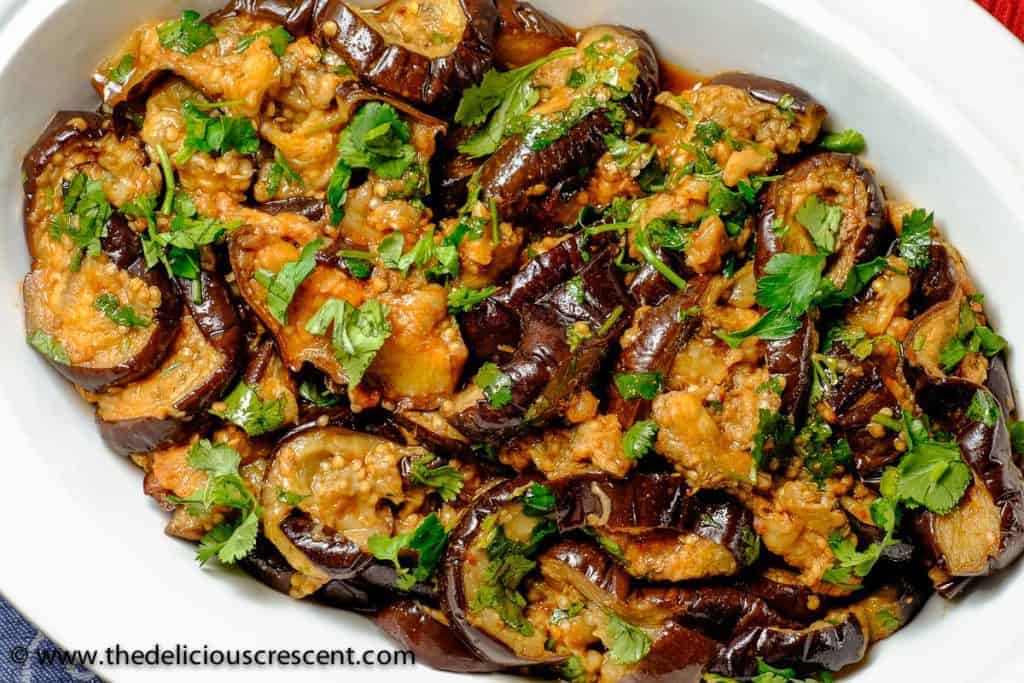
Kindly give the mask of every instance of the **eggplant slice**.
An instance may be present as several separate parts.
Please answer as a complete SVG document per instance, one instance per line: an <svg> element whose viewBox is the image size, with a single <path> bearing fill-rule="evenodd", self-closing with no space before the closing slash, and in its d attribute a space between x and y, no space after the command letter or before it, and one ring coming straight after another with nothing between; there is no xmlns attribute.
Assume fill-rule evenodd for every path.
<svg viewBox="0 0 1024 683"><path fill-rule="evenodd" d="M575 43L573 35L565 25L529 3L516 0L498 0L499 21L495 53L495 62L504 69L511 70L533 62L560 48L570 46Z"/></svg>
<svg viewBox="0 0 1024 683"><path fill-rule="evenodd" d="M297 429L280 442L265 478L261 497L263 533L295 571L289 590L294 597L305 597L337 582L339 590L383 593L396 588L397 570L392 564L376 560L367 550L368 538L375 534L394 535L397 526L407 520L389 508L407 503L417 509L417 494L403 495L401 460L408 456L420 457L426 452L416 448L406 448L379 436L355 432L339 426L322 427L318 425ZM408 592L427 599L436 597L432 586L417 584Z"/></svg>
<svg viewBox="0 0 1024 683"><path fill-rule="evenodd" d="M809 233L795 217L811 196L842 209L843 217L836 241L836 252L829 257L825 273L836 287L842 288L855 266L880 255L891 242L892 235L884 216L883 196L872 174L854 155L827 153L813 156L789 170L783 178L773 184L764 199L759 218L755 271L758 278L762 277L769 262L777 254L814 254L818 251ZM815 324L808 318L791 338L766 342L768 370L785 381L781 412L795 415L803 409L813 376L811 357L817 348L818 340ZM789 226L786 231L776 230L777 225Z"/></svg>
<svg viewBox="0 0 1024 683"><path fill-rule="evenodd" d="M113 451L126 455L148 452L187 440L213 404L222 397L239 373L244 362L244 331L223 279L214 273L203 271L199 278L202 301L195 301L191 293L191 280L184 283L187 313L182 317L180 330L164 363L145 378L126 386L108 390L97 398L97 417L102 437Z"/></svg>
<svg viewBox="0 0 1024 683"><path fill-rule="evenodd" d="M332 49L365 81L387 92L419 105L442 109L452 105L463 90L479 82L492 62L498 18L498 12L493 0L434 0L415 2L408 0L392 0L373 10L360 9L343 0L327 0L317 5L313 18L314 38Z"/></svg>
<svg viewBox="0 0 1024 683"><path fill-rule="evenodd" d="M578 279L563 284L536 303L523 303L523 332L517 349L510 360L501 367L501 373L509 378L512 396L508 405L494 406L486 396L450 418L452 425L462 434L474 441L497 445L531 425L540 424L564 411L566 401L580 387L586 386L607 353L611 344L627 327L634 303L626 291L614 259L613 250L609 249L592 258L579 274ZM568 332L582 329L582 337L575 346L571 345Z"/></svg>
<svg viewBox="0 0 1024 683"><path fill-rule="evenodd" d="M148 166L148 161L138 139L119 139L109 119L85 112L59 112L23 161L26 235L34 267L23 283L27 328L30 339L43 336L64 352L47 354L47 359L66 378L89 392L131 383L155 370L169 353L180 323L181 302L178 293L162 269L147 270L140 239L117 210L107 204L105 224L101 226L99 254L83 253L81 247L53 228L63 220L73 229L81 225L79 217L68 215L74 207L62 206L70 196L88 191L86 183L101 183L105 202L108 189L120 199L122 191L103 166L121 162ZM129 305L137 316L129 321L116 315Z"/></svg>

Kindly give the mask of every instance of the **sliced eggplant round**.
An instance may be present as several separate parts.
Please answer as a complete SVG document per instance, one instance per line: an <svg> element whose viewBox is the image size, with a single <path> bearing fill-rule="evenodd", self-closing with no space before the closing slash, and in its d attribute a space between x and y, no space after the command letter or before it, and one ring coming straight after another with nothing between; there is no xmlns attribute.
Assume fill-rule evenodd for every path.
<svg viewBox="0 0 1024 683"><path fill-rule="evenodd" d="M244 363L244 333L241 322L224 282L220 276L204 270L199 279L202 301L196 301L192 294L192 281L185 281L184 288L187 313L182 317L180 330L162 364L145 378L128 385L108 390L97 399L97 418L104 441L115 451L126 455L149 452L187 439L195 430L197 421L204 419L207 409L225 394Z"/></svg>
<svg viewBox="0 0 1024 683"><path fill-rule="evenodd" d="M561 533L587 528L602 534L621 534L623 539L635 536L636 542L643 547L645 535L651 532L670 532L674 535L690 536L707 541L725 550L732 560L732 571L737 572L751 565L760 555L760 541L754 529L752 512L727 493L710 489L692 492L681 477L672 475L638 474L627 480L614 479L606 475L583 475L550 482L558 503L556 519ZM718 574L717 567L721 562L708 553L707 561L716 565L716 570L696 571L703 576Z"/></svg>
<svg viewBox="0 0 1024 683"><path fill-rule="evenodd" d="M474 356L489 360L507 358L518 344L522 333L522 312L526 304L539 300L555 287L564 283L583 269L591 256L582 237L575 237L564 240L554 247L529 261L524 268L510 278L507 284L470 311L461 315L459 320L463 335Z"/></svg>
<svg viewBox="0 0 1024 683"><path fill-rule="evenodd" d="M375 9L361 9L343 0L326 0L317 4L313 18L314 38L332 49L365 81L385 91L417 104L441 108L451 105L464 89L478 83L492 62L499 13L493 0L434 0L415 2L407 0L392 0Z"/></svg>
<svg viewBox="0 0 1024 683"><path fill-rule="evenodd" d="M529 3L516 0L498 0L499 21L495 53L495 63L507 70L518 68L535 61L560 48L573 45L575 41L573 34L565 25Z"/></svg>
<svg viewBox="0 0 1024 683"><path fill-rule="evenodd" d="M108 222L101 243L103 257L87 257L75 271L68 266L41 266L26 277L22 288L26 313L26 328L30 337L45 335L63 350L67 359L51 353L45 357L66 378L87 391L98 391L131 383L144 377L160 366L170 352L181 322L181 297L162 269L147 269L139 238L120 214L114 214ZM125 307L130 307L135 317L125 318Z"/></svg>
<svg viewBox="0 0 1024 683"><path fill-rule="evenodd" d="M741 72L727 72L714 77L708 84L727 86L743 90L756 100L778 106L785 98L793 100L788 109L800 113L818 113L824 118L824 108L812 95L802 88L786 82L754 74Z"/></svg>
<svg viewBox="0 0 1024 683"><path fill-rule="evenodd" d="M606 355L611 344L627 327L633 306L614 261L614 251L607 250L592 259L580 273L578 280L561 285L538 302L524 304L523 332L517 349L510 360L501 367L501 373L509 378L511 401L498 407L486 396L450 418L452 425L471 440L496 445L533 424L540 424L564 411L566 402L579 387L586 386ZM570 343L570 330L582 335L575 346Z"/></svg>
<svg viewBox="0 0 1024 683"><path fill-rule="evenodd" d="M524 136L514 136L505 141L480 169L481 199L486 202L493 199L502 216L514 218L524 214L530 206L532 199L553 189L565 180L592 166L608 149L605 138L614 128L605 108L597 108L577 122L563 136L538 150ZM647 36L641 32L618 26L599 26L588 30L580 39L577 50L583 54L588 46L612 36L614 40L633 46L631 58L638 71L632 90L618 103L629 118L637 122L646 121L652 111L659 81L659 67L653 48Z"/></svg>
<svg viewBox="0 0 1024 683"><path fill-rule="evenodd" d="M700 278L688 282L686 290L672 296L656 307L644 313L638 325L635 340L623 348L616 365L615 373L637 374L653 372L667 374L677 354L690 338L700 330L701 316L690 311L700 302L709 279ZM638 420L645 420L650 411L651 401L641 398L628 399L622 396L617 387L613 383L608 412L616 415L623 429L628 429Z"/></svg>
<svg viewBox="0 0 1024 683"><path fill-rule="evenodd" d="M247 16L281 25L294 36L301 36L309 33L314 10L319 0L231 0L224 8L207 17L205 21L211 24L215 24L219 21L230 17Z"/></svg>
<svg viewBox="0 0 1024 683"><path fill-rule="evenodd" d="M980 417L968 409L979 396L988 405L999 406L998 402L988 389L962 379L948 378L926 384L917 394L918 403L939 427L953 435L965 461L971 469L974 479L964 498L953 511L946 515L925 512L915 520L915 527L925 548L929 565L938 570L931 572L938 591L946 597L953 597L964 589L975 577L986 576L1005 568L1019 558L1024 549L1024 478L1014 462L1007 425L1002 411L997 408L992 414Z"/></svg>
<svg viewBox="0 0 1024 683"><path fill-rule="evenodd" d="M813 156L789 170L784 177L772 185L765 198L759 217L755 271L758 278L762 277L771 259L779 253L814 255L819 251L810 233L796 216L811 198L842 208L842 222L834 238L835 250L827 260L825 274L837 288L842 288L856 265L880 255L892 240L888 225L884 220L883 196L872 174L854 155L827 153ZM767 342L767 364L771 373L785 381L781 411L788 414L798 413L802 409L812 381L812 356L819 342L813 321L805 320L796 334L786 339ZM777 229L777 225L786 226L784 230Z"/></svg>
<svg viewBox="0 0 1024 683"><path fill-rule="evenodd" d="M395 589L399 577L396 566L375 559L368 551L369 538L377 534L391 537L423 503L424 495L415 492L405 495L401 470L403 457L424 455L422 449L408 449L381 437L355 432L342 427L313 425L296 430L280 442L264 481L261 497L263 533L297 573L292 579L290 593L298 598L313 594L335 581L365 591ZM419 583L410 589L410 593L429 599L435 595L432 586ZM405 506L402 511L392 511L392 506Z"/></svg>
<svg viewBox="0 0 1024 683"><path fill-rule="evenodd" d="M480 660L456 635L443 614L416 601L400 601L386 607L374 617L374 622L398 643L414 652L417 659L435 669L460 673L486 673L503 670L502 666Z"/></svg>

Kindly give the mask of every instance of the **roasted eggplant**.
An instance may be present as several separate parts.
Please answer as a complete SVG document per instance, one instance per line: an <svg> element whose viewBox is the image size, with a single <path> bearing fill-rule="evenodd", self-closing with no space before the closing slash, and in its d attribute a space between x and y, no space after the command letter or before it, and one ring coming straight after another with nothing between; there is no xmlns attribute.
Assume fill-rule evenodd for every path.
<svg viewBox="0 0 1024 683"><path fill-rule="evenodd" d="M521 67L535 61L560 48L573 45L575 41L573 35L565 25L529 3L516 0L498 0L499 21L494 61L503 68L509 70Z"/></svg>
<svg viewBox="0 0 1024 683"><path fill-rule="evenodd" d="M397 567L374 558L368 551L368 540L373 534L393 535L397 527L409 521L391 510L386 504L406 505L407 513L419 509L424 495L413 492L407 496L403 490L401 460L408 456L423 456L424 450L404 448L387 439L335 426L313 426L296 430L279 444L265 479L261 496L263 533L297 573L292 580L291 593L297 597L313 594L334 581L369 592L394 589L398 580ZM416 584L408 590L414 595L431 599L434 590L425 584Z"/></svg>
<svg viewBox="0 0 1024 683"><path fill-rule="evenodd" d="M457 430L472 440L496 445L532 424L539 424L564 411L564 404L576 389L586 385L607 353L611 340L617 338L628 324L633 304L624 287L611 250L607 250L592 259L574 280L561 285L538 302L524 304L523 331L517 350L509 361L501 367L501 373L508 378L512 399L504 405L496 405L485 395L473 405L449 419ZM580 336L574 345L570 341L570 331Z"/></svg>
<svg viewBox="0 0 1024 683"><path fill-rule="evenodd" d="M230 387L244 362L244 334L239 317L222 277L204 270L199 279L202 301L195 301L191 281L184 281L186 312L181 319L181 327L163 364L143 379L125 386L111 389L100 395L97 401L97 418L104 441L116 452L127 455L147 452L186 440L196 428L196 423L204 418L206 412Z"/></svg>
<svg viewBox="0 0 1024 683"><path fill-rule="evenodd" d="M524 213L530 205L531 198L543 193L538 188L552 189L567 178L594 164L608 149L605 136L613 131L613 124L605 109L599 107L582 118L558 139L538 150L527 138L519 136L509 138L480 168L481 199L486 202L493 199L502 217L516 217ZM611 40L616 46L620 43L632 45L632 61L637 71L630 92L618 103L627 117L635 121L645 121L652 111L659 78L658 63L646 34L617 26L599 26L588 30L580 39L578 51L582 53L595 43Z"/></svg>
<svg viewBox="0 0 1024 683"><path fill-rule="evenodd" d="M636 340L622 349L615 370L616 374L623 373L631 374L652 372L666 374L680 349L700 328L701 316L693 311L701 298L707 283L706 278L689 282L685 291L677 293L656 307L644 313L639 322ZM614 385L611 390L609 412L617 416L622 427L629 428L638 419L646 419L650 409L650 401L642 398L625 399Z"/></svg>
<svg viewBox="0 0 1024 683"><path fill-rule="evenodd" d="M417 658L435 669L460 673L483 673L499 671L504 667L480 660L455 634L442 613L415 601L400 601L386 607L374 616L374 622L398 643L414 652Z"/></svg>
<svg viewBox="0 0 1024 683"><path fill-rule="evenodd" d="M412 4L406 0L391 0L375 10L360 9L343 0L328 0L318 4L314 12L314 38L331 48L365 81L388 92L418 104L440 108L449 107L464 89L477 83L492 63L498 15L494 0L434 0Z"/></svg>

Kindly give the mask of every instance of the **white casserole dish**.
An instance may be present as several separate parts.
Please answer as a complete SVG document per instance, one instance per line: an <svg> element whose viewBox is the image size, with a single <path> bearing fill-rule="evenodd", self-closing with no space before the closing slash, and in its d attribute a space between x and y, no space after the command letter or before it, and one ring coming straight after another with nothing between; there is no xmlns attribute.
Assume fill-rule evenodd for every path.
<svg viewBox="0 0 1024 683"><path fill-rule="evenodd" d="M29 265L21 225L20 159L56 110L96 106L87 75L131 27L148 18L178 14L184 6L207 11L221 2L161 0L29 0L0 34L0 190L6 227L0 251L0 320L6 337L0 347L0 419L5 465L0 506L0 532L5 548L0 566L0 591L66 648L145 648L183 644L193 648L393 648L360 616L288 600L234 570L197 568L192 547L161 534L166 517L142 493L138 470L103 447L88 408L25 343L19 284ZM935 210L941 227L964 254L1002 334L1013 344L1024 344L1024 310L1016 300L1024 242L1024 148L1018 122L1024 107L1024 50L967 0L909 0L864 8L841 7L847 3L798 0L592 0L586 3L534 0L536 4L580 27L598 21L617 21L648 30L666 59L707 74L726 69L748 70L794 82L813 93L834 112L833 127L855 126L867 135L869 154L889 192ZM934 599L910 627L872 650L868 663L844 681L918 680L944 682L1024 680L1024 634L1019 627L1018 606L1024 599L1024 572L1019 566L984 584L957 605ZM239 669L188 669L189 680L264 679L337 680L339 676L388 681L410 673L425 682L460 678L426 669ZM184 670L97 667L107 680L180 680ZM1018 386L1024 386L1024 369L1014 353L1009 364Z"/></svg>

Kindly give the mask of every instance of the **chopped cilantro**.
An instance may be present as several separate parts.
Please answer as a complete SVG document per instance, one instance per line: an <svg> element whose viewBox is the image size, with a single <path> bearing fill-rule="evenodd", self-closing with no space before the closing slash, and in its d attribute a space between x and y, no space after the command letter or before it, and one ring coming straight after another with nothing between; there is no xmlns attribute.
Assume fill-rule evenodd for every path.
<svg viewBox="0 0 1024 683"><path fill-rule="evenodd" d="M344 369L349 382L350 390L358 386L370 364L391 334L391 326L388 316L388 307L375 300L369 300L357 309L346 301L332 298L325 302L305 326L306 331L315 335L326 335L328 328L333 328L332 343L335 356Z"/></svg>
<svg viewBox="0 0 1024 683"><path fill-rule="evenodd" d="M615 374L613 379L616 387L622 397L628 400L633 399L641 399L652 400L662 391L663 374L659 372L646 372L644 373L621 373Z"/></svg>
<svg viewBox="0 0 1024 683"><path fill-rule="evenodd" d="M433 576L449 536L436 514L430 513L413 532L390 537L378 534L370 537L367 542L370 552L379 560L392 562L398 573L397 587L401 590L410 590L419 582L427 581ZM399 558L400 552L410 550L417 553L417 566L411 570L402 566Z"/></svg>
<svg viewBox="0 0 1024 683"><path fill-rule="evenodd" d="M500 370L496 364L488 362L483 365L474 377L474 383L484 391L484 395L491 407L502 408L511 404L513 398L511 378Z"/></svg>
<svg viewBox="0 0 1024 683"><path fill-rule="evenodd" d="M242 38L238 43L236 49L236 53L240 54L244 52L257 40L264 37L268 39L270 44L271 50L279 57L283 57L289 44L295 39L284 27L278 26Z"/></svg>
<svg viewBox="0 0 1024 683"><path fill-rule="evenodd" d="M556 498L552 489L546 485L534 483L533 482L521 498L521 502L524 514L535 517L542 517L550 514L554 512L556 507Z"/></svg>
<svg viewBox="0 0 1024 683"><path fill-rule="evenodd" d="M102 293L94 301L94 307L101 312L109 319L117 325L130 328L142 328L151 326L151 321L137 313L134 308L128 305L122 305L115 295L108 293Z"/></svg>
<svg viewBox="0 0 1024 683"><path fill-rule="evenodd" d="M434 456L427 455L417 458L412 462L410 470L410 477L416 484L437 490L440 497L444 502L450 502L456 499L463 488L464 476L461 472L449 464L432 467L428 467L434 460Z"/></svg>
<svg viewBox="0 0 1024 683"><path fill-rule="evenodd" d="M807 230L820 252L827 254L834 253L843 217L843 212L841 208L820 200L817 195L812 194L807 199L796 214L796 218Z"/></svg>
<svg viewBox="0 0 1024 683"><path fill-rule="evenodd" d="M185 122L185 141L173 158L174 162L179 165L186 163L197 152L221 155L234 151L244 155L254 154L259 150L260 142L254 124L250 119L225 116L214 117L202 110L207 106L187 99L181 106Z"/></svg>
<svg viewBox="0 0 1024 683"><path fill-rule="evenodd" d="M608 648L610 657L613 662L626 665L635 664L643 659L649 653L651 645L651 639L644 631L628 623L613 613L608 613L607 636L610 642L604 643Z"/></svg>
<svg viewBox="0 0 1024 683"><path fill-rule="evenodd" d="M224 407L218 410L210 409L210 413L240 427L251 437L257 437L275 431L283 425L285 401L283 397L272 400L265 400L260 396L258 388L241 381L223 400Z"/></svg>
<svg viewBox="0 0 1024 683"><path fill-rule="evenodd" d="M829 151L852 154L860 154L866 150L866 141L864 136L860 132L853 129L847 129L838 133L831 133L824 136L819 144L823 148Z"/></svg>
<svg viewBox="0 0 1024 683"><path fill-rule="evenodd" d="M216 41L216 35L212 27L202 21L198 12L191 10L185 10L180 19L165 22L158 27L158 36L161 46L188 55Z"/></svg>
<svg viewBox="0 0 1024 683"><path fill-rule="evenodd" d="M26 341L31 347L53 361L67 365L70 361L67 352L61 343L51 335L38 330L29 334Z"/></svg>
<svg viewBox="0 0 1024 683"><path fill-rule="evenodd" d="M498 288L494 286L490 286L479 289L473 289L465 287L450 291L448 295L448 307L450 312L455 313L463 313L472 310L485 300L496 292Z"/></svg>
<svg viewBox="0 0 1024 683"><path fill-rule="evenodd" d="M296 292L301 285L312 273L316 265L316 255L323 243L319 238L303 248L297 261L286 262L277 273L262 269L256 272L254 279L267 291L266 300L268 309L275 319L283 324L287 324L288 318L287 311Z"/></svg>
<svg viewBox="0 0 1024 683"><path fill-rule="evenodd" d="M930 247L932 243L932 234L934 219L934 213L927 213L922 209L915 209L904 217L898 244L899 253L912 268L926 268L930 262Z"/></svg>
<svg viewBox="0 0 1024 683"><path fill-rule="evenodd" d="M632 460L637 460L643 457L652 449L659 430L658 424L652 420L638 421L623 435L622 442L625 458Z"/></svg>

